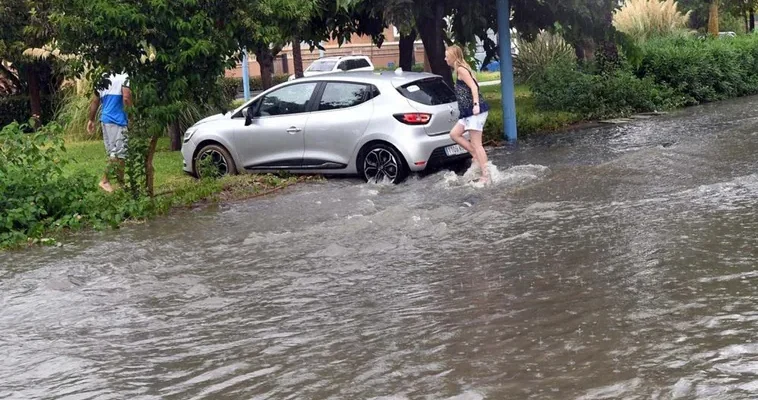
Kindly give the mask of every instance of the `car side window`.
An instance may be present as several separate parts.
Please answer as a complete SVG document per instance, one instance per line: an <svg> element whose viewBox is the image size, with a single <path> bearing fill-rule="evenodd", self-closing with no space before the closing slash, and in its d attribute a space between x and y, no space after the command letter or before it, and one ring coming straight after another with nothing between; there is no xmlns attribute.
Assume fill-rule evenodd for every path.
<svg viewBox="0 0 758 400"><path fill-rule="evenodd" d="M352 107L362 104L368 99L367 93L369 89L365 84L334 82L330 82L326 84L317 110L322 111L340 109Z"/></svg>
<svg viewBox="0 0 758 400"><path fill-rule="evenodd" d="M307 111L309 101L318 83L307 83L290 85L272 92L263 97L257 116L262 117L284 115L303 113Z"/></svg>
<svg viewBox="0 0 758 400"><path fill-rule="evenodd" d="M347 61L343 61L338 64L338 68L336 69L340 70L345 71L349 70L349 65Z"/></svg>
<svg viewBox="0 0 758 400"><path fill-rule="evenodd" d="M370 67L370 65L367 60L363 59L359 59L355 60L355 68L363 68Z"/></svg>

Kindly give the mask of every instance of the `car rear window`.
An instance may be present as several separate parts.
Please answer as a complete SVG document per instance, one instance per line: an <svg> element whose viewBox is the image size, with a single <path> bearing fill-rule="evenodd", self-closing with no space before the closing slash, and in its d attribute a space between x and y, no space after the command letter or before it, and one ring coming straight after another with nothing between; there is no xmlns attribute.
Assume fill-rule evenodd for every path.
<svg viewBox="0 0 758 400"><path fill-rule="evenodd" d="M334 67L336 63L335 61L316 61L307 69L310 71L322 72L327 71L331 71Z"/></svg>
<svg viewBox="0 0 758 400"><path fill-rule="evenodd" d="M428 78L401 86L397 89L403 96L413 101L426 105L441 105L456 102L455 92L446 84L442 78Z"/></svg>

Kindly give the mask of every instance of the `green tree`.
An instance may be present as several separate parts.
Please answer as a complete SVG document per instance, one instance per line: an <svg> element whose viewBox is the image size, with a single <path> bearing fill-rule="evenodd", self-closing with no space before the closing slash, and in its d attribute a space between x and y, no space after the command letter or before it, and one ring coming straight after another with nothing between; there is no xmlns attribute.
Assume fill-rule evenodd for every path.
<svg viewBox="0 0 758 400"><path fill-rule="evenodd" d="M154 193L152 160L157 140L189 104L215 103L223 107L218 78L240 58L241 36L255 30L255 21L249 18L247 13L255 2L238 0L56 0L56 13L53 19L58 30L60 47L68 53L79 55L78 74L82 73L84 64L88 64L90 80L104 84L106 73L129 73L135 104L130 111L129 156L133 170L128 169L130 188L136 196L142 190L151 197Z"/></svg>
<svg viewBox="0 0 758 400"><path fill-rule="evenodd" d="M755 9L758 4L758 0L722 0L722 10L726 13L744 20L745 28L745 32L753 32L755 29Z"/></svg>
<svg viewBox="0 0 758 400"><path fill-rule="evenodd" d="M42 50L52 44L55 36L55 29L49 21L49 14L52 8L51 0L4 0L0 5L0 59L10 62L13 66L14 71L0 63L0 74L13 83L18 92L26 92L30 99L31 113L38 122L43 113L41 102L42 95L51 95L58 89L62 81L61 77L58 72L59 66L51 52L46 52Z"/></svg>
<svg viewBox="0 0 758 400"><path fill-rule="evenodd" d="M268 90L273 84L274 60L285 44L289 43L303 28L314 11L316 4L313 0L302 1L294 0L259 0L250 3L243 12L245 20L244 29L239 38L242 43L255 54L260 67L263 88Z"/></svg>

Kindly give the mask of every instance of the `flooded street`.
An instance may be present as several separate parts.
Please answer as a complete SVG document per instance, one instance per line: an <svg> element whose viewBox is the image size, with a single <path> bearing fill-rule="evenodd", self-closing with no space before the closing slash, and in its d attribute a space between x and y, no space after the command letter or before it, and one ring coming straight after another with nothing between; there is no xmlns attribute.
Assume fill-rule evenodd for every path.
<svg viewBox="0 0 758 400"><path fill-rule="evenodd" d="M110 232L90 232L68 238L60 248L40 248L0 255L0 399L758 399L758 97L686 109L671 115L552 136L489 153L497 169L492 187L480 188L450 171L414 178L399 186L369 185L348 178L301 185L274 196L203 209L176 212L168 217Z"/></svg>

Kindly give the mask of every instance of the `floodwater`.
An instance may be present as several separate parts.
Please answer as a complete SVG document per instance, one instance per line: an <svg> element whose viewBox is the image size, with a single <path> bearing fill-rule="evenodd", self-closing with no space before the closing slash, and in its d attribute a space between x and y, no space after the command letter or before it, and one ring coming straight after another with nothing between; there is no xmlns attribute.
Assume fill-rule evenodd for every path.
<svg viewBox="0 0 758 400"><path fill-rule="evenodd" d="M758 399L758 97L683 110L671 115L551 136L510 149L492 149L495 183L484 189L449 171L414 178L399 186L369 185L348 178L301 185L271 197L188 211L114 231L85 233L66 240L61 247L0 254L0 399Z"/></svg>

